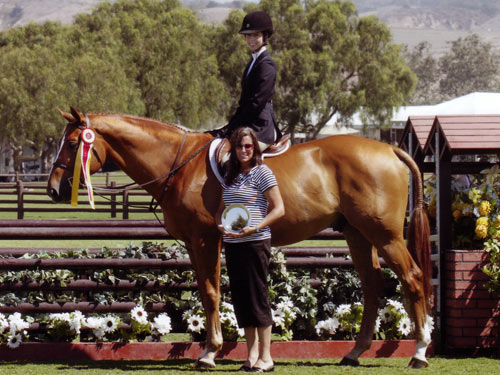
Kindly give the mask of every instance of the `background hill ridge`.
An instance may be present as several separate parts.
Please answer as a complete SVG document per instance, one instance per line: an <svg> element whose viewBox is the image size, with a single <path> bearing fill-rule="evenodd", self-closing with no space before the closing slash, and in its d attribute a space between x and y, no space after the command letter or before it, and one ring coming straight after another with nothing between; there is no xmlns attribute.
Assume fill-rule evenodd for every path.
<svg viewBox="0 0 500 375"><path fill-rule="evenodd" d="M448 49L448 42L453 41L473 33L478 34L483 41L491 43L496 51L500 51L500 0L477 0L472 3L465 0L415 0L411 1L395 0L354 0L360 16L373 14L390 27L396 43L407 44L410 48L422 41L429 41L432 45L431 51L433 55L440 55ZM79 13L90 13L101 0L0 0L0 31L9 29L11 27L26 25L30 22L42 23L49 20L54 21L59 21L64 24L72 22L75 15ZM213 23L218 23L224 20L232 9L241 7L251 1L180 0L182 4L194 10L204 22Z"/></svg>

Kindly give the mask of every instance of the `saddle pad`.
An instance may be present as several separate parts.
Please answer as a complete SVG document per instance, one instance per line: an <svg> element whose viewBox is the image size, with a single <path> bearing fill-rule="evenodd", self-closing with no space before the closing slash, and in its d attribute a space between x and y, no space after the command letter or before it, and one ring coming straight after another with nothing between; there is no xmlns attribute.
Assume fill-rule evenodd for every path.
<svg viewBox="0 0 500 375"><path fill-rule="evenodd" d="M220 173L217 164L217 157L216 153L218 145L224 140L221 138L216 138L210 143L209 149L208 156L211 168L213 172L221 184L224 182L223 177ZM291 144L289 140L286 143L286 145L280 152L271 154L263 153L262 157L263 161L265 157L272 157L277 156L282 154L288 150Z"/></svg>
<svg viewBox="0 0 500 375"><path fill-rule="evenodd" d="M215 138L211 143L209 147L208 158L213 172L222 185L224 181L222 176L221 175L217 166L216 153L217 148L220 143L221 143L223 139L221 138Z"/></svg>

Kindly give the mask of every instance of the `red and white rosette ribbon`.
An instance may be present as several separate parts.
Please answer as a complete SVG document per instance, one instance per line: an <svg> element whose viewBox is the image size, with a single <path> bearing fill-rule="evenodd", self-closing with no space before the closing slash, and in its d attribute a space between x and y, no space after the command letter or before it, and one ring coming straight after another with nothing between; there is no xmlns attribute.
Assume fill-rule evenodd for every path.
<svg viewBox="0 0 500 375"><path fill-rule="evenodd" d="M88 196L89 202L92 208L95 209L93 191L90 175L91 153L92 148L96 137L95 133L91 128L87 128L82 131L81 136L82 143L81 146L82 147L81 154L81 163L83 171L84 179L87 189Z"/></svg>
<svg viewBox="0 0 500 375"><path fill-rule="evenodd" d="M93 144L96 138L95 134L93 130L89 128L86 128L82 131L81 136L82 141L88 144Z"/></svg>

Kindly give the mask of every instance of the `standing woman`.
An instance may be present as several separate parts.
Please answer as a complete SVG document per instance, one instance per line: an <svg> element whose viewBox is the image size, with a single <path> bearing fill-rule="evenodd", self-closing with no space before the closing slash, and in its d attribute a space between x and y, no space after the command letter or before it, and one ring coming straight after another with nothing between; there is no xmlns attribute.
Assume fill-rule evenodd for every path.
<svg viewBox="0 0 500 375"><path fill-rule="evenodd" d="M275 368L270 352L272 321L272 314L269 300L267 279L270 260L271 232L269 226L284 215L284 206L275 176L269 168L263 164L257 138L251 128L238 128L230 135L231 153L223 187L222 198L216 216L216 221L219 231L223 233L224 246L232 300L239 327L244 328L248 351L248 357L240 370L248 372L269 372ZM221 222L223 210L231 204L242 204L250 211L251 221L238 233L227 232Z"/></svg>
<svg viewBox="0 0 500 375"><path fill-rule="evenodd" d="M274 94L277 73L275 64L266 47L268 40L274 31L272 21L269 15L263 11L255 11L247 14L244 19L239 33L244 35L252 56L244 71L241 83L242 89L238 108L227 125L219 129L209 131L213 136L229 138L234 130L240 127L250 127L255 133L260 143L260 147L262 151L280 139L282 135L277 125L272 105L272 98Z"/></svg>

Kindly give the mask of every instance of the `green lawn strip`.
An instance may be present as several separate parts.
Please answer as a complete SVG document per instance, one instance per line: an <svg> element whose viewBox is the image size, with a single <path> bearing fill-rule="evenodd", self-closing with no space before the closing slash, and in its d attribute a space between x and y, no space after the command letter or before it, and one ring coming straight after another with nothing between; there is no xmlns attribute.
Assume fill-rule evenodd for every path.
<svg viewBox="0 0 500 375"><path fill-rule="evenodd" d="M96 375L130 374L139 375L172 373L193 374L201 373L193 367L195 361L191 359L177 359L161 361L67 361L38 363L22 362L0 362L0 374L19 375L29 374L44 375L62 374L69 375L77 374ZM386 375L413 374L417 372L406 367L409 362L409 358L382 358L378 359L362 358L360 367L345 367L337 365L341 359L275 359L275 374L307 375L312 374L324 375L339 374L363 374ZM419 374L469 374L493 374L498 372L498 359L488 358L465 358L459 359L440 357L430 358L430 367L418 371ZM211 374L225 374L238 370L243 361L229 360L216 360L217 368L204 372Z"/></svg>
<svg viewBox="0 0 500 375"><path fill-rule="evenodd" d="M81 249L100 248L104 247L113 248L122 248L131 243L136 244L140 244L145 241L139 240L106 240L98 239L96 240L0 240L0 248L28 248L51 249L55 248L63 250L68 248ZM318 246L327 247L332 247L345 246L345 242L341 241L303 241L290 246L297 247L301 246L308 247ZM153 243L161 243L169 246L176 243L174 240L166 240L164 241L154 240ZM323 242L320 244L317 242Z"/></svg>

